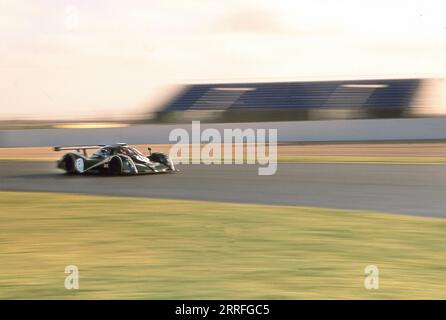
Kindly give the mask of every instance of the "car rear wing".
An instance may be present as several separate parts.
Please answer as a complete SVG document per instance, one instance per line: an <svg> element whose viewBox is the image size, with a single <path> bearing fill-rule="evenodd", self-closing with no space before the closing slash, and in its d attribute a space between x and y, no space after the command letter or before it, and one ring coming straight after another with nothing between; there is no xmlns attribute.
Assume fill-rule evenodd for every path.
<svg viewBox="0 0 446 320"><path fill-rule="evenodd" d="M77 150L77 151L81 150L92 149L96 149L106 146L104 145L90 145L86 146L58 146L54 147L54 151L72 150Z"/></svg>
<svg viewBox="0 0 446 320"><path fill-rule="evenodd" d="M82 149L83 154L86 155L86 150L89 149L96 149L106 146L104 145L88 145L84 146L58 146L54 147L54 151L74 150L76 150L77 152L81 152Z"/></svg>

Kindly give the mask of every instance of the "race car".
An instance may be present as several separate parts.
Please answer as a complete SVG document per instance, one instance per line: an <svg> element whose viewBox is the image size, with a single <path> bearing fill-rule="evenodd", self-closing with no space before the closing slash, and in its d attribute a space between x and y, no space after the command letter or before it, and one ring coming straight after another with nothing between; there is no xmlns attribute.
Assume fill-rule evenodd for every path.
<svg viewBox="0 0 446 320"><path fill-rule="evenodd" d="M92 174L115 175L134 175L148 173L164 173L177 171L172 161L166 154L158 152L152 153L149 146L149 156L146 156L136 149L125 143L116 143L118 144L104 145L55 147L54 151L75 150L64 155L61 159L57 161L57 167L65 171L69 174ZM94 153L89 156L86 151L90 149L97 149Z"/></svg>

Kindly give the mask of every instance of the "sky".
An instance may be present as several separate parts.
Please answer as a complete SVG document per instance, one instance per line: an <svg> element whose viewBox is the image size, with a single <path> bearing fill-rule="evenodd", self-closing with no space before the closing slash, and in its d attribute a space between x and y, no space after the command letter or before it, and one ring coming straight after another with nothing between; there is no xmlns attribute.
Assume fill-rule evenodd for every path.
<svg viewBox="0 0 446 320"><path fill-rule="evenodd" d="M306 1L262 0L245 1L241 0L208 1L198 0L130 0L126 1L108 0L34 0L0 0L0 119L91 119L109 117L117 120L136 117L156 108L174 91L176 85L185 83L374 78L385 77L443 77L446 73L446 6L442 0L404 1L310 0Z"/></svg>

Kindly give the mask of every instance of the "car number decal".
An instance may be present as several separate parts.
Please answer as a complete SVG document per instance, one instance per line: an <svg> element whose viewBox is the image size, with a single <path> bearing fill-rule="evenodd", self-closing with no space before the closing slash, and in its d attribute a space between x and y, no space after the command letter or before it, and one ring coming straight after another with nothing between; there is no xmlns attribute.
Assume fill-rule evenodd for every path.
<svg viewBox="0 0 446 320"><path fill-rule="evenodd" d="M84 170L84 162L82 158L78 158L77 160L76 158L75 164L76 170L79 172L83 172Z"/></svg>

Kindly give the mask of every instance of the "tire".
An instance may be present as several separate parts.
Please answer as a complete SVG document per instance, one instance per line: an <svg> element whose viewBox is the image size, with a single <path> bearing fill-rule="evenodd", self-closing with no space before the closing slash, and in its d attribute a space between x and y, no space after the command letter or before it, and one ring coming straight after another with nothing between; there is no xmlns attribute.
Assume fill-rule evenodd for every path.
<svg viewBox="0 0 446 320"><path fill-rule="evenodd" d="M67 154L64 159L63 162L63 167L65 170L67 174L80 174L84 172L84 159L80 157L78 157L72 154Z"/></svg>
<svg viewBox="0 0 446 320"><path fill-rule="evenodd" d="M168 159L166 155L162 153L160 153L156 152L158 153L153 153L149 156L149 160L153 162L157 162L165 165L168 166L170 165Z"/></svg>
<svg viewBox="0 0 446 320"><path fill-rule="evenodd" d="M119 157L115 157L113 158L112 158L109 164L109 171L110 175L115 175L113 176L121 175L122 173L122 168L123 166L122 161Z"/></svg>
<svg viewBox="0 0 446 320"><path fill-rule="evenodd" d="M70 156L66 156L64 160L64 167L67 174L75 174L77 173L75 169L75 161L74 157L69 155Z"/></svg>
<svg viewBox="0 0 446 320"><path fill-rule="evenodd" d="M162 164L166 166L169 170L174 171L176 171L175 167L173 163L166 154L158 152L156 153L151 153L153 154L149 156L149 160L153 162L157 162Z"/></svg>

